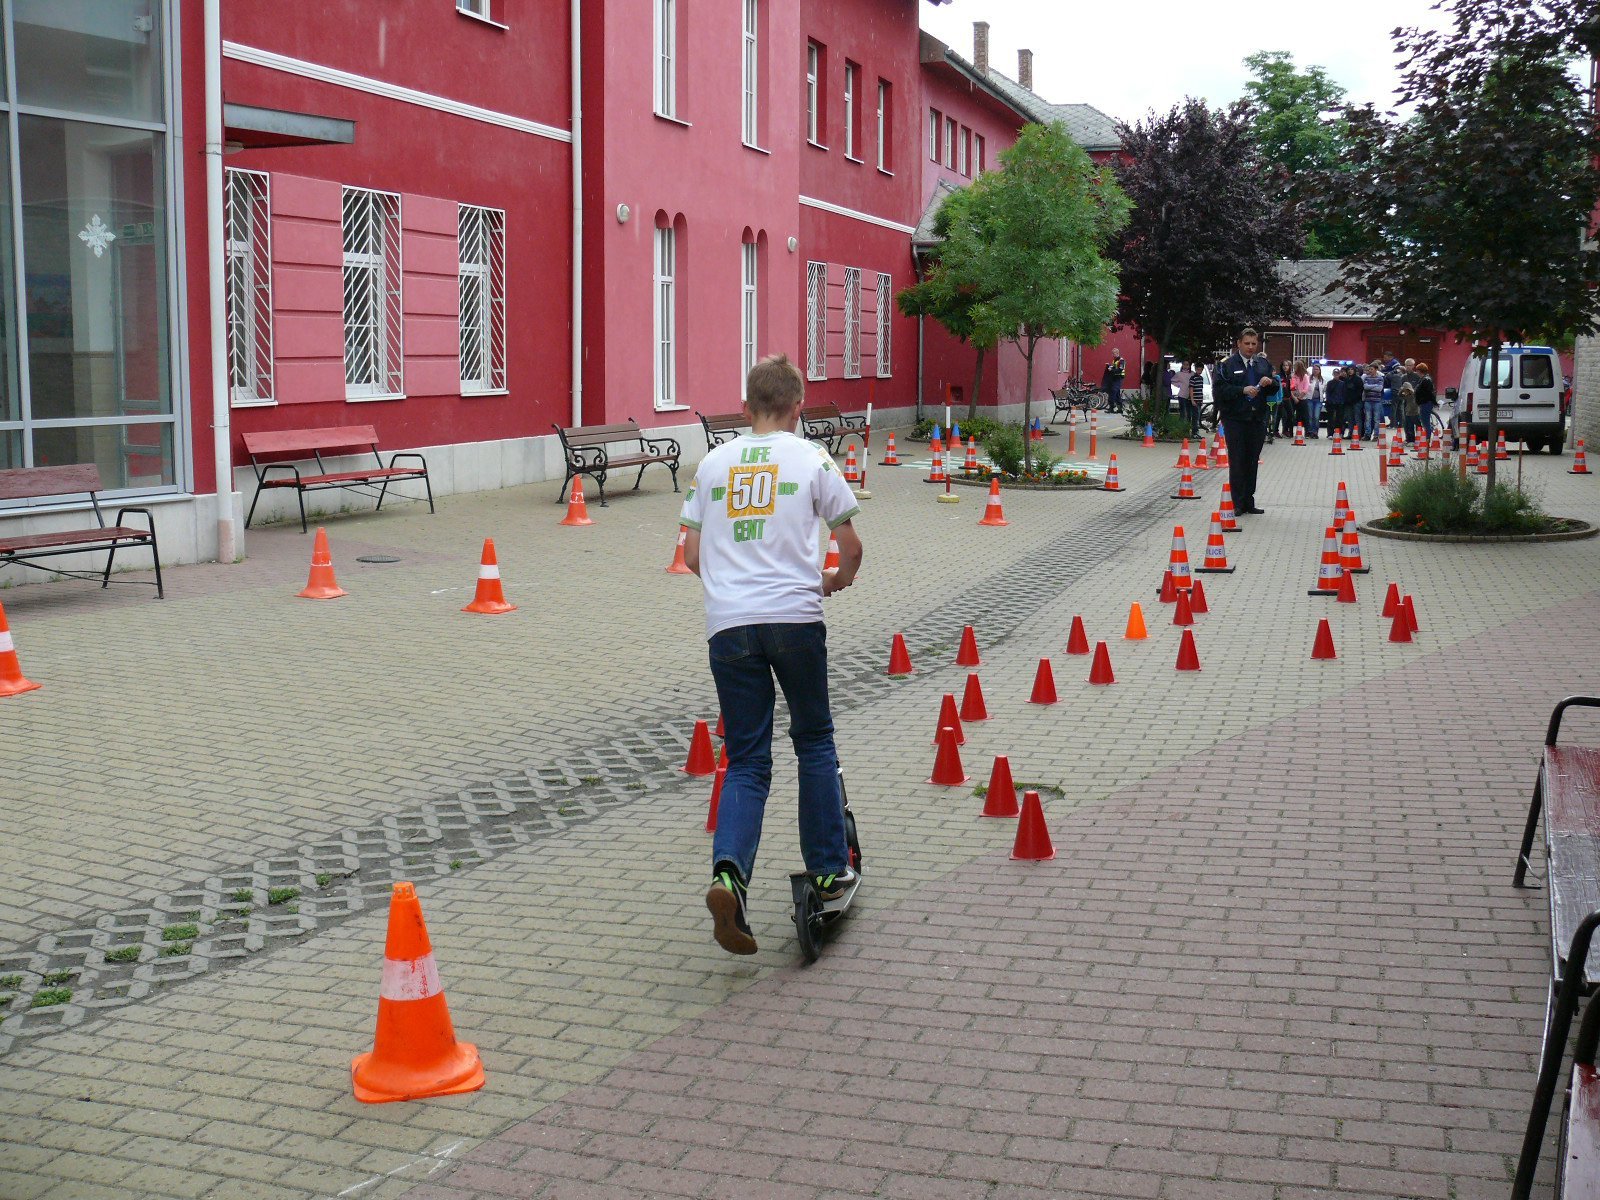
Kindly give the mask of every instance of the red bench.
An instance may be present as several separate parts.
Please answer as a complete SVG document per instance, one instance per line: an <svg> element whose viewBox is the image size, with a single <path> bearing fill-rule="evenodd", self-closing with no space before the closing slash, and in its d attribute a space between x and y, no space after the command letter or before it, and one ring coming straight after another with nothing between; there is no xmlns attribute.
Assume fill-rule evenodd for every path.
<svg viewBox="0 0 1600 1200"><path fill-rule="evenodd" d="M430 513L435 511L426 462L421 453L395 452L386 466L378 450L376 430L370 425L249 433L243 434L243 442L259 484L245 523L248 529L263 489L291 487L297 491L303 533L307 531L304 492L330 489L359 490L381 481L376 508L380 509L390 483L402 479L419 479L425 484ZM339 472L328 472L321 455L338 451L370 452L375 460L373 467ZM318 472L305 475L287 460L315 460ZM396 465L400 459L415 459L419 466L400 467Z"/></svg>
<svg viewBox="0 0 1600 1200"><path fill-rule="evenodd" d="M73 578L88 579L90 575L40 565L33 560L102 549L107 551L106 565L100 576L103 588L108 587L117 549L128 547L147 547L151 551L158 599L164 597L157 542L150 511L141 507L119 507L113 525L107 525L96 495L101 489L99 469L95 463L0 470L0 501L87 495L97 526L39 534L14 536L0 533L0 565L15 564ZM147 529L122 524L129 513L144 516ZM27 515L31 510L24 508L2 512L5 516Z"/></svg>

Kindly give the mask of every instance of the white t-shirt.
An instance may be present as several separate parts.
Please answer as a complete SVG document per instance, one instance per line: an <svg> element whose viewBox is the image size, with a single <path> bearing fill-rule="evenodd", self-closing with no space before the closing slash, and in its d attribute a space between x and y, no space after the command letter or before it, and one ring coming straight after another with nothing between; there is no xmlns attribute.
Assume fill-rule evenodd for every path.
<svg viewBox="0 0 1600 1200"><path fill-rule="evenodd" d="M710 451L700 463L686 495L680 523L700 532L700 575L704 588L708 638L723 630L756 623L818 623L823 621L821 572L817 557L817 523L820 518L831 531L860 512L854 496L826 450L789 432L743 435Z"/></svg>

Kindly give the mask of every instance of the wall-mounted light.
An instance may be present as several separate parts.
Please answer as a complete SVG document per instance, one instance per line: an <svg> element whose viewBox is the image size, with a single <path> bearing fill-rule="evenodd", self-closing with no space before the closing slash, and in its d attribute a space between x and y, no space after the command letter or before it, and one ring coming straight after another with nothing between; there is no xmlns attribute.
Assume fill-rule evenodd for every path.
<svg viewBox="0 0 1600 1200"><path fill-rule="evenodd" d="M794 236L790 236L787 241L787 245L790 252L793 253L797 251L798 245L798 239Z"/></svg>
<svg viewBox="0 0 1600 1200"><path fill-rule="evenodd" d="M622 203L617 206L616 217L619 224L625 224L629 219L631 215L631 211L629 207L626 203Z"/></svg>

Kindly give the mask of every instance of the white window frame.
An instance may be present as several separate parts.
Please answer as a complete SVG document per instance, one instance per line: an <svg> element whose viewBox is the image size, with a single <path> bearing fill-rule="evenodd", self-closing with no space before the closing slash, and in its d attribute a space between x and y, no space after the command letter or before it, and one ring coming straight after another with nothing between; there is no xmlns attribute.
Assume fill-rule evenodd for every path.
<svg viewBox="0 0 1600 1200"><path fill-rule="evenodd" d="M962 127L958 133L958 172L963 175L968 175L971 132L968 128Z"/></svg>
<svg viewBox="0 0 1600 1200"><path fill-rule="evenodd" d="M654 110L659 115L678 120L676 86L677 58L676 33L676 0L654 0Z"/></svg>
<svg viewBox="0 0 1600 1200"><path fill-rule="evenodd" d="M806 76L807 98L807 139L811 144L820 145L819 136L820 121L819 104L820 47L814 42L807 42L807 72Z"/></svg>
<svg viewBox="0 0 1600 1200"><path fill-rule="evenodd" d="M856 82L859 71L858 65L847 60L844 65L844 105L843 109L844 131L844 150L847 158L856 158L855 133L855 104Z"/></svg>
<svg viewBox="0 0 1600 1200"><path fill-rule="evenodd" d="M826 357L828 268L825 262L807 261L807 380L820 381L827 379Z"/></svg>
<svg viewBox="0 0 1600 1200"><path fill-rule="evenodd" d="M403 398L403 325L400 196L395 193L345 186L341 193L341 245L348 248L354 239L368 248L344 249L342 257L345 390L347 402ZM358 300L364 299L359 327L369 331L364 346L352 320L352 279L359 285ZM358 234L364 231L375 236L352 238L352 225Z"/></svg>
<svg viewBox="0 0 1600 1200"><path fill-rule="evenodd" d="M876 377L889 379L892 375L892 345L893 283L891 274L879 272L877 276L875 297L876 311Z"/></svg>
<svg viewBox="0 0 1600 1200"><path fill-rule="evenodd" d="M460 204L458 208L458 303L460 387L463 395L501 393L507 390L505 318L505 210ZM480 323L475 327L468 324L467 291L477 289Z"/></svg>
<svg viewBox="0 0 1600 1200"><path fill-rule="evenodd" d="M274 405L273 368L270 210L270 177L265 173L228 167L226 174L224 222L226 318L230 404L234 407Z"/></svg>
<svg viewBox="0 0 1600 1200"><path fill-rule="evenodd" d="M860 372L861 268L845 267L844 272L844 315L843 374L845 379L859 379Z"/></svg>
<svg viewBox="0 0 1600 1200"><path fill-rule="evenodd" d="M656 228L653 244L654 256L654 311L655 383L654 406L657 410L676 407L676 298L676 229L669 226Z"/></svg>
<svg viewBox="0 0 1600 1200"><path fill-rule="evenodd" d="M955 164L955 147L957 122L954 118L947 115L945 119L944 146L944 156L942 162L947 169L953 169Z"/></svg>
<svg viewBox="0 0 1600 1200"><path fill-rule="evenodd" d="M889 167L887 156L886 126L887 95L890 84L881 78L878 82L877 95L876 126L877 166L879 170L888 171Z"/></svg>
<svg viewBox="0 0 1600 1200"><path fill-rule="evenodd" d="M974 147L973 174L974 178L981 176L985 169L985 159L986 141L983 135L974 133Z"/></svg>
<svg viewBox="0 0 1600 1200"><path fill-rule="evenodd" d="M759 0L743 0L742 84L743 88L742 138L744 145L759 146Z"/></svg>
<svg viewBox="0 0 1600 1200"><path fill-rule="evenodd" d="M741 243L741 395L743 399L749 373L757 361L759 310L759 260L757 242L751 241Z"/></svg>
<svg viewBox="0 0 1600 1200"><path fill-rule="evenodd" d="M493 21L492 10L492 0L456 0L456 9L460 12L487 21Z"/></svg>
<svg viewBox="0 0 1600 1200"><path fill-rule="evenodd" d="M939 143L943 121L943 116L939 109L929 107L929 139L928 154L929 160L936 163L940 162Z"/></svg>

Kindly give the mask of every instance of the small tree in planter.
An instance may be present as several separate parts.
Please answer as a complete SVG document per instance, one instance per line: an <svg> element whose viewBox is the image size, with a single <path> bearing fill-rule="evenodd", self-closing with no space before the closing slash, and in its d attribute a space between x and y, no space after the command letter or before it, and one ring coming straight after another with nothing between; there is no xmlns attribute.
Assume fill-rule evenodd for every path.
<svg viewBox="0 0 1600 1200"><path fill-rule="evenodd" d="M1027 363L1024 408L1024 426L1032 424L1032 385L1035 351L1042 340L1064 338L1093 345L1116 310L1117 280L1115 268L1102 254L1108 243L1127 220L1128 201L1114 181L1099 170L1060 124L1026 126L1015 144L1000 155L1001 170L986 173L966 189L966 199L948 225L946 239L931 277L948 272L945 286L971 296L972 341L979 344L1015 343ZM1024 471L1031 470L1032 441L1024 439Z"/></svg>

